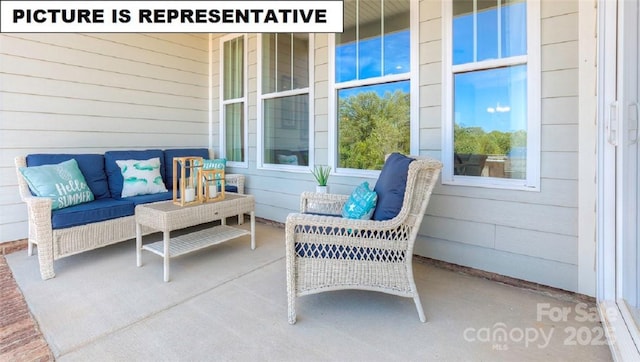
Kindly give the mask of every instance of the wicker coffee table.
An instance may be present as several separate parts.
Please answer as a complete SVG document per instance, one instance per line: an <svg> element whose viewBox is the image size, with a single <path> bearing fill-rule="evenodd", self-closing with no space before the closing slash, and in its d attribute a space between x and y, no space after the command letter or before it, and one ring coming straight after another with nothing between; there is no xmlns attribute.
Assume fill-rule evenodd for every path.
<svg viewBox="0 0 640 362"><path fill-rule="evenodd" d="M169 259L245 235L251 235L251 249L255 249L255 198L251 195L227 193L224 200L187 206L176 205L171 201L137 205L135 209L136 229L136 254L138 267L142 266L141 251L144 249L161 256L164 260L164 281L169 282ZM221 225L172 238L169 236L172 231L210 222L221 219ZM250 231L229 226L225 222L227 217L246 214L250 214L251 218ZM163 232L163 240L142 246L142 227L146 227Z"/></svg>

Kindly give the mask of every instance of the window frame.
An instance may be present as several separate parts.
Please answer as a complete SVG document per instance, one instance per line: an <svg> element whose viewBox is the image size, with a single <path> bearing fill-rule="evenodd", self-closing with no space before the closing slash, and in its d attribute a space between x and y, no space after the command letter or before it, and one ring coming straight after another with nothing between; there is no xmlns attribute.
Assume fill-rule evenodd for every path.
<svg viewBox="0 0 640 362"><path fill-rule="evenodd" d="M226 133L225 110L225 106L229 104L242 103L242 108L244 124L244 132L243 136L244 146L244 160L240 162L227 160L227 166L233 167L248 168L249 149L248 126L248 41L247 34L230 34L220 37L219 42L220 63L219 66L219 105L220 151L220 158L227 158L226 151ZM224 48L224 44L229 41L240 37L243 38L243 85L243 93L242 97L226 100L224 98L224 65L225 59Z"/></svg>
<svg viewBox="0 0 640 362"><path fill-rule="evenodd" d="M453 46L453 5L451 1L443 2L442 11L443 56L442 109L442 156L443 168L441 178L443 184L448 185L471 186L501 189L508 189L532 191L540 191L540 170L541 148L540 140L541 124L541 75L540 8L540 2L533 0L525 0L527 15L527 54L505 58L480 61L454 65L452 56ZM454 175L454 110L453 99L454 77L456 73L496 69L502 67L523 64L527 65L527 128L526 175L525 179L513 179L490 177Z"/></svg>
<svg viewBox="0 0 640 362"><path fill-rule="evenodd" d="M258 61L257 68L257 115L258 119L257 126L257 137L256 144L258 157L257 168L268 170L277 170L309 173L309 168L313 167L314 154L315 124L314 90L315 80L314 74L315 64L314 60L315 46L315 33L308 33L309 40L308 47L308 71L309 85L305 88L282 91L277 91L269 93L263 93L262 86L262 79L263 73L262 69L263 61L262 45L263 39L263 34L257 35L257 57ZM264 112L264 100L300 95L307 94L308 98L309 135L308 166L300 165L290 165L267 163L264 162Z"/></svg>
<svg viewBox="0 0 640 362"><path fill-rule="evenodd" d="M419 86L419 5L418 0L410 0L410 15L409 38L410 48L409 52L410 68L408 72L400 74L395 74L360 80L354 80L337 83L335 78L336 34L330 34L328 44L328 81L329 85L328 104L328 113L329 117L328 126L328 163L332 168L332 174L340 176L376 178L380 175L380 170L365 170L349 168L338 168L338 115L337 94L339 90L349 88L388 83L399 81L409 81L410 97L410 154L417 155L419 151L419 111L420 105Z"/></svg>

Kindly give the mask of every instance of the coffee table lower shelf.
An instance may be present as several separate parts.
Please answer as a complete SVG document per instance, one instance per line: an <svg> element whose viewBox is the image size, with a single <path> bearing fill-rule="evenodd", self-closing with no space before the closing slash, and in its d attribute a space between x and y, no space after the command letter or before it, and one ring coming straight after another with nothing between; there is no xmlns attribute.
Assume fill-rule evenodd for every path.
<svg viewBox="0 0 640 362"><path fill-rule="evenodd" d="M254 247L254 241L252 233L254 229L254 222L252 218L252 231L245 230L225 225L221 225L191 233L182 235L172 238L168 237L169 232L164 232L163 240L144 245L138 249L137 264L138 268L142 265L141 260L140 250L146 250L156 254L162 257L164 261L164 281L169 282L169 259L175 257L195 251L246 235L252 235L252 250Z"/></svg>
<svg viewBox="0 0 640 362"><path fill-rule="evenodd" d="M183 235L176 237L170 239L169 246L169 257L175 257L236 238L246 235L251 235L250 231L236 228L224 225L219 225L214 227ZM143 244L142 249L150 251L162 257L165 257L164 248L164 242L163 240L144 245Z"/></svg>

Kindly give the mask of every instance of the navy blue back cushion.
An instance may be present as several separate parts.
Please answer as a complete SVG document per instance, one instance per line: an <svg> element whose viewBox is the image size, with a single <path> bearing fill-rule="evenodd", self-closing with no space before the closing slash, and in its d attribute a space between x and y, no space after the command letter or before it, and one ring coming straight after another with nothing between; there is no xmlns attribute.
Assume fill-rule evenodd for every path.
<svg viewBox="0 0 640 362"><path fill-rule="evenodd" d="M123 184L123 179L120 167L116 164L116 160L147 160L156 157L160 159L160 173L163 179L166 180L165 175L164 155L162 150L155 149L153 150L137 150L115 151L109 151L105 152L105 168L108 179L109 190L113 198L117 199L121 199Z"/></svg>
<svg viewBox="0 0 640 362"><path fill-rule="evenodd" d="M391 219L398 215L402 207L405 193L409 164L415 160L398 153L392 153L387 159L374 188L378 196L377 204L372 219L380 221Z"/></svg>
<svg viewBox="0 0 640 362"><path fill-rule="evenodd" d="M111 197L105 171L105 167L104 156L100 154L31 154L26 157L26 162L28 167L56 164L75 158L88 186L94 195L94 199L101 199Z"/></svg>
<svg viewBox="0 0 640 362"><path fill-rule="evenodd" d="M164 160L166 171L166 178L164 178L165 184L169 190L172 190L173 184L173 157L201 157L204 159L209 159L209 150L205 148L187 148L185 149L168 149L164 150ZM180 171L180 167L178 165L178 176Z"/></svg>

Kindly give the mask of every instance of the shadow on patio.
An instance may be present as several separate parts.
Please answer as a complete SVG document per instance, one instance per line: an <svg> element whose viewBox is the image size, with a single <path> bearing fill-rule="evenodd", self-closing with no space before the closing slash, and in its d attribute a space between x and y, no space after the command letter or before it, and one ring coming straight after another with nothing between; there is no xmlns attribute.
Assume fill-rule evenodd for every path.
<svg viewBox="0 0 640 362"><path fill-rule="evenodd" d="M136 267L134 239L56 261L56 278L46 281L40 279L36 256L28 257L24 250L5 257L56 359L60 361L113 360L411 360L611 360L610 353L593 305L575 301L569 293L565 297L523 289L444 269L422 260L414 262L415 277L427 318L427 323L420 323L412 300L374 292L356 291L331 292L301 297L297 301L298 323L288 325L284 251L284 228L257 222L257 248L251 251L248 236L173 259L171 263L171 282L162 282L162 258L147 252L143 253L143 267ZM158 233L145 238L145 242L161 239Z"/></svg>

